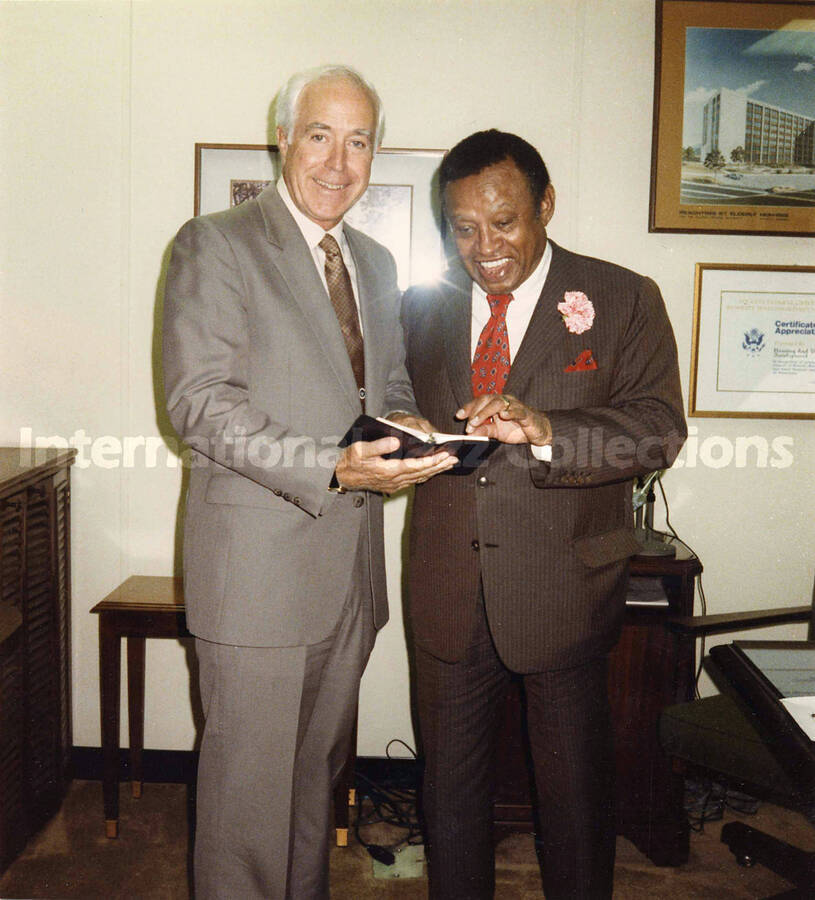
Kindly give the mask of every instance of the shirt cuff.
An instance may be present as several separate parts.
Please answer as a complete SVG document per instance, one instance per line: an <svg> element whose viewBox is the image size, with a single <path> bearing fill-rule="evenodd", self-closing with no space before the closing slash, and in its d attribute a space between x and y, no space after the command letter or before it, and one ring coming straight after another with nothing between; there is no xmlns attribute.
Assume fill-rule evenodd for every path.
<svg viewBox="0 0 815 900"><path fill-rule="evenodd" d="M550 463L552 459L552 444L541 446L530 444L530 449L533 455L538 461Z"/></svg>

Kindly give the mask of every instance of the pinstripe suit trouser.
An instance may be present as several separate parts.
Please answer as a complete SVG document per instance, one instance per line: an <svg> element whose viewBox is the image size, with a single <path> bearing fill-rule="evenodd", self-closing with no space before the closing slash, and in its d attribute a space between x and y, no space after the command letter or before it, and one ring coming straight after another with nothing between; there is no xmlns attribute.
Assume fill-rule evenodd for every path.
<svg viewBox="0 0 815 900"><path fill-rule="evenodd" d="M499 658L491 638L481 597L478 620L464 658L457 663L444 663L417 647L416 660L418 709L425 766L423 793L423 813L428 840L430 900L487 900L493 896L495 883L493 834L493 772L498 725L511 674ZM611 897L615 844L613 800L613 746L607 688L607 658L603 656L571 669L524 675L530 747L535 773L537 833L546 899Z"/></svg>

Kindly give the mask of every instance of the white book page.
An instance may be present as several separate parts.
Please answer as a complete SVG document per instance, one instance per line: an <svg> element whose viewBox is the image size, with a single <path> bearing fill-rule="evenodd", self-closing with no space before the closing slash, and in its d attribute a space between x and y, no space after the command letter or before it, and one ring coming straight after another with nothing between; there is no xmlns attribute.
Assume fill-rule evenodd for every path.
<svg viewBox="0 0 815 900"><path fill-rule="evenodd" d="M447 441L455 441L464 439L472 441L481 441L486 442L490 439L484 435L449 434L433 432L427 433L385 418L377 417L378 421L396 428L410 434L426 443L443 443Z"/></svg>
<svg viewBox="0 0 815 900"><path fill-rule="evenodd" d="M807 697L786 697L781 699L781 702L810 740L815 741L815 696L809 696Z"/></svg>

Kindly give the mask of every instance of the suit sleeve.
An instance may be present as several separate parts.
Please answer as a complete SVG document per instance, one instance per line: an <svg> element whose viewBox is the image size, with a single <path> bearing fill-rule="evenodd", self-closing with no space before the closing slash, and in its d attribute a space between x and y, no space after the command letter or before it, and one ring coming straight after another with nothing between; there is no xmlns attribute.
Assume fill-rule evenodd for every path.
<svg viewBox="0 0 815 900"><path fill-rule="evenodd" d="M164 302L163 361L166 402L170 419L178 434L194 451L268 488L315 517L334 498L327 490L340 449L319 445L314 437L294 433L289 426L250 404L248 380L249 331L240 269L228 240L211 221L201 218L189 221L176 237L167 276ZM193 460L191 464L206 464L206 460Z"/></svg>
<svg viewBox="0 0 815 900"><path fill-rule="evenodd" d="M675 339L659 289L650 278L641 278L630 318L624 330L616 356L607 405L597 407L547 410L553 433L553 457L551 463L531 461L530 470L533 481L538 487L588 487L631 479L642 474L671 466L687 435L682 399Z"/></svg>
<svg viewBox="0 0 815 900"><path fill-rule="evenodd" d="M404 334L399 318L401 303L401 296L397 282L397 270L395 261L389 250L363 235L364 240L369 243L369 258L375 261L378 279L389 286L382 296L382 305L388 307L381 310L392 324L388 337L389 345L381 348L389 363L381 414L385 417L396 411L410 413L417 416L421 415L416 404L411 380L405 365L405 351Z"/></svg>
<svg viewBox="0 0 815 900"><path fill-rule="evenodd" d="M387 416L396 411L409 413L421 417L414 395L412 384L405 363L406 358L404 332L401 323L397 317L393 335L393 350L392 354L393 364L391 369L385 394L383 415Z"/></svg>

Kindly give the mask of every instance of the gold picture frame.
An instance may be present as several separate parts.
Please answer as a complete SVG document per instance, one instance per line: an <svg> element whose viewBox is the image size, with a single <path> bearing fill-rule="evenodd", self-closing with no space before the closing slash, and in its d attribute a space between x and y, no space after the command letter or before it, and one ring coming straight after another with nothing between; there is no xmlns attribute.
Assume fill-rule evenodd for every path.
<svg viewBox="0 0 815 900"><path fill-rule="evenodd" d="M803 236L815 234L815 2L762 2L748 0L656 0L656 54L649 232L697 232Z"/></svg>
<svg viewBox="0 0 815 900"><path fill-rule="evenodd" d="M697 263L695 269L694 311L688 412L690 416L703 417L792 419L815 419L815 266L771 266L719 263Z"/></svg>

